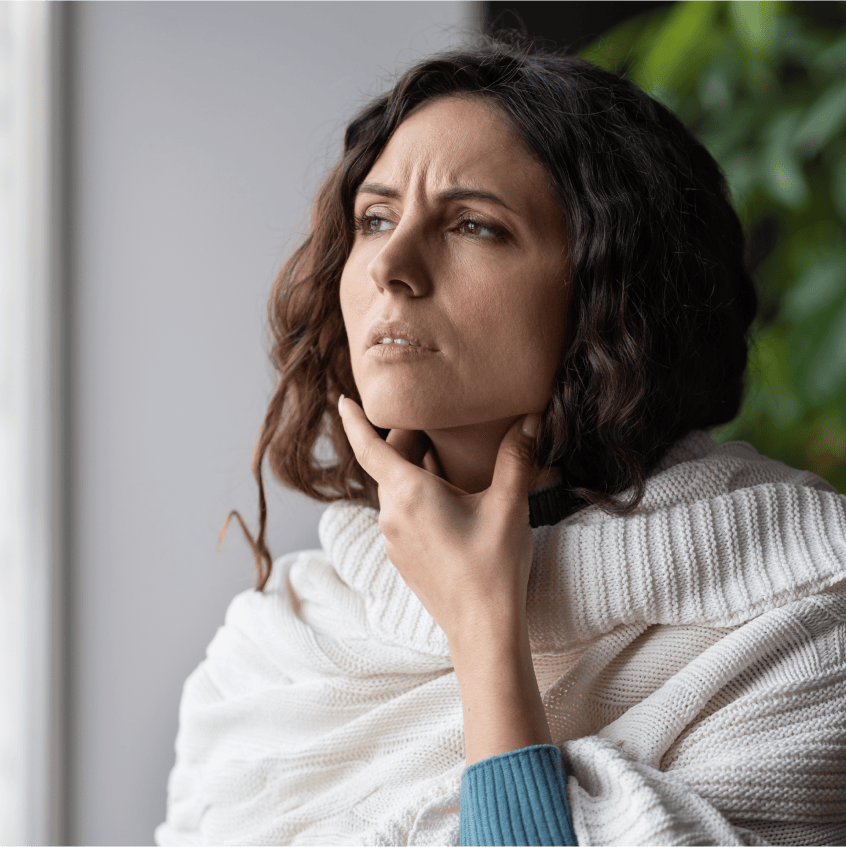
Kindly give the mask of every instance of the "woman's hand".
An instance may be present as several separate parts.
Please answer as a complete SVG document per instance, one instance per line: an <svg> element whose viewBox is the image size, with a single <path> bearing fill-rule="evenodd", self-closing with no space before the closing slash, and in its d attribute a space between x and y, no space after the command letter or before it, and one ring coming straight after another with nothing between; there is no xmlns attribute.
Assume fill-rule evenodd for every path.
<svg viewBox="0 0 846 847"><path fill-rule="evenodd" d="M533 541L529 521L528 491L538 471L532 456L532 437L522 432L523 418L514 423L501 442L490 488L470 495L438 476L430 454L422 459L417 431L391 430L386 443L379 437L359 406L347 397L342 402L341 416L347 436L361 466L377 481L380 507L379 521L389 558L452 643L490 627L513 627L524 621L528 580L533 557Z"/></svg>
<svg viewBox="0 0 846 847"><path fill-rule="evenodd" d="M506 433L499 448L491 487L477 494L466 493L440 477L431 457L420 457L421 448L415 432L391 430L386 444L377 434L358 405L343 398L341 415L345 430L359 463L379 483L380 522L389 558L447 636L461 693L464 719L466 764L533 745L551 743L551 736L533 667L526 617L526 595L534 545L529 520L528 491L537 471L531 455L531 437L521 430L525 419L518 420Z"/></svg>

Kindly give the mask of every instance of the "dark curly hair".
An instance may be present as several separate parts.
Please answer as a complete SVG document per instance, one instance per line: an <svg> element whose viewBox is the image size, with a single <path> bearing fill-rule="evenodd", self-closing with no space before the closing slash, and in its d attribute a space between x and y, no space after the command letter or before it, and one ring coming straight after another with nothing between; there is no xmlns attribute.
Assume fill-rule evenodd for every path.
<svg viewBox="0 0 846 847"><path fill-rule="evenodd" d="M391 91L368 104L346 127L343 155L324 181L315 201L310 232L279 272L270 296L271 358L280 375L260 432L251 466L259 488L259 527L254 540L237 512L229 513L238 519L254 549L260 591L268 579L273 561L265 542L267 511L261 469L265 456L279 481L317 500L362 499L378 509L377 484L357 463L340 421L337 404L341 392L359 402L339 300L339 280L351 248L354 193L404 117L421 102L450 95L480 97L496 106L530 154L543 165L569 226L570 294L565 321L572 328L556 371L552 395L541 419L534 452L541 467L559 467L569 490L571 512L591 503L613 514L629 514L642 499L647 475L673 442L692 429L714 427L734 419L741 405L751 325L757 309L757 295L745 262L745 238L719 167L704 147L671 112L623 77L572 56L486 37L475 47L436 55L405 71ZM334 448L334 461L320 461L314 449L323 435ZM631 490L626 501L614 496Z"/></svg>

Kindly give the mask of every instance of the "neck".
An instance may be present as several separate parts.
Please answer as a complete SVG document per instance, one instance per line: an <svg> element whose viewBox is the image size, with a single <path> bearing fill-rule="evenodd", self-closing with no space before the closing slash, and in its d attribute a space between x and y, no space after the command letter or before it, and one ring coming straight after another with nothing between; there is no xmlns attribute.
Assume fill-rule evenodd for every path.
<svg viewBox="0 0 846 847"><path fill-rule="evenodd" d="M499 447L503 437L519 416L505 419L441 430L426 430L426 434L431 442L434 456L440 466L442 477L465 492L474 494L485 490L491 485ZM556 467L550 470L538 471L530 485L530 491L546 486L560 478L560 473Z"/></svg>

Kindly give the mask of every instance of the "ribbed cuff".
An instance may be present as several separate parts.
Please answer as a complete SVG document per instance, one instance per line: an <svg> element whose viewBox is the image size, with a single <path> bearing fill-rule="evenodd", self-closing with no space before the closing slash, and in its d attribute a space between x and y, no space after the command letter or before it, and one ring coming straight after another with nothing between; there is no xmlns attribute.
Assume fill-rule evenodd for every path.
<svg viewBox="0 0 846 847"><path fill-rule="evenodd" d="M479 845L577 845L566 795L566 779L560 752L554 745L537 745L485 759L472 765L464 772L461 783L459 844L475 847Z"/></svg>

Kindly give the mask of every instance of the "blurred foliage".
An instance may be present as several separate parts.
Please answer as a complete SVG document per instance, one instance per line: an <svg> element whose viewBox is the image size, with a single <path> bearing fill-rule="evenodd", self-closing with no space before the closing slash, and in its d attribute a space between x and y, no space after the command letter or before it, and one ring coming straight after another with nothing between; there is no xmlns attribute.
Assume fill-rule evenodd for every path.
<svg viewBox="0 0 846 847"><path fill-rule="evenodd" d="M719 443L740 439L752 443L758 451L795 467L811 469L846 493L846 2L677 2L623 23L580 54L599 65L620 71L674 111L697 135L724 169L737 210L749 236L749 259L757 280L761 306L753 331L747 393L739 418L711 433Z"/></svg>

